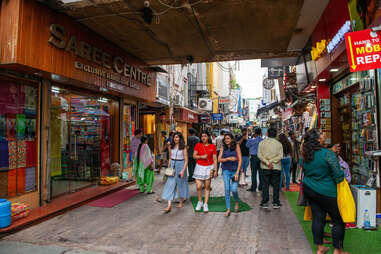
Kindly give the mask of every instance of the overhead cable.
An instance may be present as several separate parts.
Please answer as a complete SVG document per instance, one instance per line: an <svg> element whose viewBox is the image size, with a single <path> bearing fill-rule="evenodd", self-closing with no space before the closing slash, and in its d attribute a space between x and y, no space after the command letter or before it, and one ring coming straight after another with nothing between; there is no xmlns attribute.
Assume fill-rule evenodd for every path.
<svg viewBox="0 0 381 254"><path fill-rule="evenodd" d="M173 4L171 5L168 4L161 1L162 0L157 0L158 2L164 6L168 7L170 9L179 9L188 7L184 5L178 6L173 6ZM199 1L188 5L190 6L191 6L191 7L196 5L202 2L203 1L205 0L201 0Z"/></svg>

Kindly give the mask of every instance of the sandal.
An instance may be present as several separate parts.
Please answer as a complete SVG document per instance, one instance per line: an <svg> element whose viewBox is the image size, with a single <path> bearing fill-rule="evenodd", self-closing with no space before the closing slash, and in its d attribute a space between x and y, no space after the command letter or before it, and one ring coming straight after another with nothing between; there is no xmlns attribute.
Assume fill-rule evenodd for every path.
<svg viewBox="0 0 381 254"><path fill-rule="evenodd" d="M229 209L224 215L225 217L229 217L231 213L231 211Z"/></svg>
<svg viewBox="0 0 381 254"><path fill-rule="evenodd" d="M236 204L234 210L235 213L238 213L239 211L239 204Z"/></svg>
<svg viewBox="0 0 381 254"><path fill-rule="evenodd" d="M175 207L177 208L183 208L184 206L184 204L180 204Z"/></svg>
<svg viewBox="0 0 381 254"><path fill-rule="evenodd" d="M171 211L171 207L166 207L168 208L164 209L164 213L169 213Z"/></svg>
<svg viewBox="0 0 381 254"><path fill-rule="evenodd" d="M148 195L150 194L154 194L156 192L152 191L150 192L145 193Z"/></svg>
<svg viewBox="0 0 381 254"><path fill-rule="evenodd" d="M324 249L322 250L317 250L316 254L325 254L329 252L330 248L328 247L324 247Z"/></svg>

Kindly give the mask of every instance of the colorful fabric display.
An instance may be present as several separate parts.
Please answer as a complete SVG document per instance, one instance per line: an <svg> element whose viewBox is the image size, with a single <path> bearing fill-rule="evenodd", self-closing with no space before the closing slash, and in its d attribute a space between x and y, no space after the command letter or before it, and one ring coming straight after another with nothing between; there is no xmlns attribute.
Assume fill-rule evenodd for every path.
<svg viewBox="0 0 381 254"><path fill-rule="evenodd" d="M31 168L26 168L25 186L25 190L26 192L31 191L35 191L37 189L36 176L36 167L29 167Z"/></svg>
<svg viewBox="0 0 381 254"><path fill-rule="evenodd" d="M12 222L13 222L26 217L30 214L30 210L26 210L16 215L11 217Z"/></svg>
<svg viewBox="0 0 381 254"><path fill-rule="evenodd" d="M17 148L16 141L9 141L8 144L9 162L9 169L15 169L17 166Z"/></svg>
<svg viewBox="0 0 381 254"><path fill-rule="evenodd" d="M6 141L2 142L0 142L0 168L9 168L9 159L8 142Z"/></svg>
<svg viewBox="0 0 381 254"><path fill-rule="evenodd" d="M25 193L25 189L26 175L26 168L19 168L15 171L17 171L17 194L21 194Z"/></svg>
<svg viewBox="0 0 381 254"><path fill-rule="evenodd" d="M26 145L26 167L31 167L36 166L37 162L37 150L36 141L34 140L32 141L25 141Z"/></svg>
<svg viewBox="0 0 381 254"><path fill-rule="evenodd" d="M16 138L16 119L14 115L7 115L7 120L6 118L7 124L7 138L8 140L12 140Z"/></svg>
<svg viewBox="0 0 381 254"><path fill-rule="evenodd" d="M25 100L24 113L27 115L32 115L32 116L36 115L37 111L37 88L29 86L25 86Z"/></svg>
<svg viewBox="0 0 381 254"><path fill-rule="evenodd" d="M26 142L23 140L18 140L17 143L17 168L25 168L26 166Z"/></svg>
<svg viewBox="0 0 381 254"><path fill-rule="evenodd" d="M5 140L7 132L6 133L7 128L7 124L6 117L1 115L0 116L0 140Z"/></svg>
<svg viewBox="0 0 381 254"><path fill-rule="evenodd" d="M19 100L24 98L20 98L19 89L19 85L14 84L9 82L5 82L4 81L0 82L0 114L4 115L7 114L16 114L21 113L23 112L19 112L18 104Z"/></svg>
<svg viewBox="0 0 381 254"><path fill-rule="evenodd" d="M26 120L25 115L23 114L17 114L16 117L16 135L17 139L23 139L25 138Z"/></svg>
<svg viewBox="0 0 381 254"><path fill-rule="evenodd" d="M11 215L12 217L21 213L27 210L28 208L26 204L17 202L12 202L11 205Z"/></svg>
<svg viewBox="0 0 381 254"><path fill-rule="evenodd" d="M36 119L26 119L26 123L25 136L27 139L34 139L36 134Z"/></svg>
<svg viewBox="0 0 381 254"><path fill-rule="evenodd" d="M8 171L8 195L9 197L14 196L16 196L17 190L16 188L17 184L17 180L16 169L13 169Z"/></svg>

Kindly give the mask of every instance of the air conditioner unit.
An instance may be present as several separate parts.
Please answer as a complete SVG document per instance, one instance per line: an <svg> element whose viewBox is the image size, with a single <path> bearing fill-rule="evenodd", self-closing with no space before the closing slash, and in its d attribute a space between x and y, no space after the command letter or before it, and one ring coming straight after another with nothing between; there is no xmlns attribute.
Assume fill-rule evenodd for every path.
<svg viewBox="0 0 381 254"><path fill-rule="evenodd" d="M207 98L199 98L198 107L198 108L203 110L206 111L212 111L213 107L213 103L211 99Z"/></svg>

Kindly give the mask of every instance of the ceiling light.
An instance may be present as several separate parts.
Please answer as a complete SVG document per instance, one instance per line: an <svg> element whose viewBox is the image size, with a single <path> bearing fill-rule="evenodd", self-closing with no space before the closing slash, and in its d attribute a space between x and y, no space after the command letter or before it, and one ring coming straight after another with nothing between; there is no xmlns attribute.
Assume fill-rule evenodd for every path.
<svg viewBox="0 0 381 254"><path fill-rule="evenodd" d="M340 70L337 68L334 68L330 69L330 72L338 72Z"/></svg>
<svg viewBox="0 0 381 254"><path fill-rule="evenodd" d="M67 4L71 3L80 2L84 0L60 0L62 3Z"/></svg>
<svg viewBox="0 0 381 254"><path fill-rule="evenodd" d="M322 78L317 81L321 82L325 82L327 80L324 78Z"/></svg>
<svg viewBox="0 0 381 254"><path fill-rule="evenodd" d="M310 87L312 88L313 89L314 89L318 86L314 85Z"/></svg>

